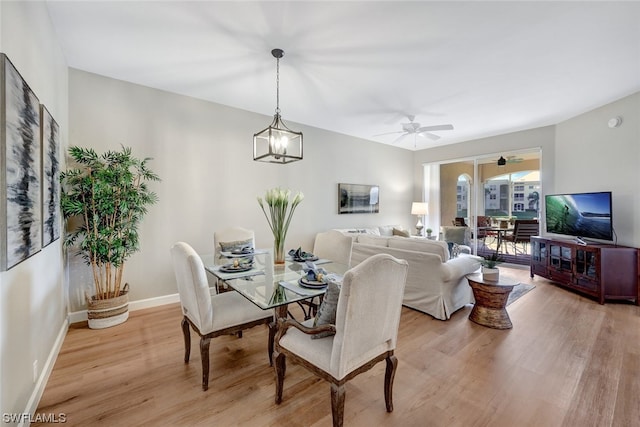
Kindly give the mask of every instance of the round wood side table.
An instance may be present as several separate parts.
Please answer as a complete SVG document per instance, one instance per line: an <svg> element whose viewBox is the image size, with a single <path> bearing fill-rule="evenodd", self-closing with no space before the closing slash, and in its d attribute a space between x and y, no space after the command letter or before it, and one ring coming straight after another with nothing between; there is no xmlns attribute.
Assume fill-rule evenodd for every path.
<svg viewBox="0 0 640 427"><path fill-rule="evenodd" d="M475 300L475 304L469 316L470 320L480 325L496 329L508 329L512 328L512 323L506 310L506 304L510 293L516 284L508 279L490 280L484 280L482 273L474 273L465 276L469 284L472 289Z"/></svg>

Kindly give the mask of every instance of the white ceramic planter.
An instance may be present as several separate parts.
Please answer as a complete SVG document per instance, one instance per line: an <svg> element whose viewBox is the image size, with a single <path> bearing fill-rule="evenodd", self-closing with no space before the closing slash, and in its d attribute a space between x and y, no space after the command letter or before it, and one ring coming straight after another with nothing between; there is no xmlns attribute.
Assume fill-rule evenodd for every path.
<svg viewBox="0 0 640 427"><path fill-rule="evenodd" d="M484 267L483 265L482 270L483 277L485 280L498 281L499 279L499 269L497 268L492 268Z"/></svg>

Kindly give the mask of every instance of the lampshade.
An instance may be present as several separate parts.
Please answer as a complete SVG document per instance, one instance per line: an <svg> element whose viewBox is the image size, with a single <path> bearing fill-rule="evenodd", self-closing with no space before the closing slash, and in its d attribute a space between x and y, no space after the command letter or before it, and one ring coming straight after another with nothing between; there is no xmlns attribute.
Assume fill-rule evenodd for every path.
<svg viewBox="0 0 640 427"><path fill-rule="evenodd" d="M414 202L412 203L411 214L414 215L427 215L428 213L428 203L426 202Z"/></svg>
<svg viewBox="0 0 640 427"><path fill-rule="evenodd" d="M293 131L286 126L281 118L279 106L279 59L283 57L284 51L280 49L274 49L270 52L276 58L277 66L276 92L277 98L276 112L272 123L265 129L255 134L253 139L254 157L254 161L259 161L284 164L303 159L303 136L302 132Z"/></svg>

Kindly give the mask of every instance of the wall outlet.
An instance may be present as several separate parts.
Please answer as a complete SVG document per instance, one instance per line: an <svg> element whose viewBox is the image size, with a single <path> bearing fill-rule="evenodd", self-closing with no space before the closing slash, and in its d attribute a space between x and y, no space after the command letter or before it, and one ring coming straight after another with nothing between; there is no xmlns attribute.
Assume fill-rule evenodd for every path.
<svg viewBox="0 0 640 427"><path fill-rule="evenodd" d="M37 382L38 376L38 371L39 373L38 366L38 360L35 360L33 363L33 381L34 383Z"/></svg>

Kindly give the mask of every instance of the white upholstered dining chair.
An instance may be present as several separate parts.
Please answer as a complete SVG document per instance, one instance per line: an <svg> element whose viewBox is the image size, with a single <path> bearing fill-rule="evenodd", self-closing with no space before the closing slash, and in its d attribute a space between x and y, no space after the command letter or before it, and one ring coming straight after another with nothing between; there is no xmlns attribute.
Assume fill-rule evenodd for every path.
<svg viewBox="0 0 640 427"><path fill-rule="evenodd" d="M219 256L221 251L230 251L234 249L238 249L249 246L255 250L255 235L254 231L237 226L233 226L225 229L214 232L214 256ZM214 285L217 293L220 293L229 290L226 284L216 279Z"/></svg>
<svg viewBox="0 0 640 427"><path fill-rule="evenodd" d="M340 232L335 230L330 230L316 234L313 251L313 254L321 258L326 259L349 266L351 265L351 258L353 241L352 237L347 236Z"/></svg>
<svg viewBox="0 0 640 427"><path fill-rule="evenodd" d="M218 253L222 250L226 250L226 248L236 246L250 246L255 249L255 235L254 231L237 226L233 226L219 231L214 232L214 252Z"/></svg>
<svg viewBox="0 0 640 427"><path fill-rule="evenodd" d="M408 267L407 261L397 259L387 254L376 254L346 272L338 295L334 324L314 326L312 319L301 324L292 319L281 319L275 345L274 356L276 375L276 404L281 403L282 399L287 358L303 366L318 376L331 383L331 398L333 426L342 426L345 398L345 383L357 375L368 370L382 360L386 361L384 393L387 412L393 411L392 394L393 382L397 366L397 360L394 354L399 326L403 295ZM315 334L335 331L335 335L312 339ZM328 293L323 303L330 303ZM325 310L321 306L320 313Z"/></svg>
<svg viewBox="0 0 640 427"><path fill-rule="evenodd" d="M352 237L347 236L340 232L335 230L330 230L325 232L317 233L314 241L313 254L321 259L327 259L351 267L351 260L353 241ZM318 297L298 302L307 320L312 314L316 314L319 303L318 300L322 302L322 297Z"/></svg>
<svg viewBox="0 0 640 427"><path fill-rule="evenodd" d="M227 292L211 296L203 263L201 259L191 246L183 242L178 242L172 246L171 253L183 315L182 326L185 345L184 363L189 363L191 342L190 337L190 326L200 337L200 350L202 365L202 390L208 390L209 368L209 354L210 340L221 335L234 334L261 324L269 324L269 339L268 343L269 359L271 361L275 331L272 311L261 309L236 292Z"/></svg>

